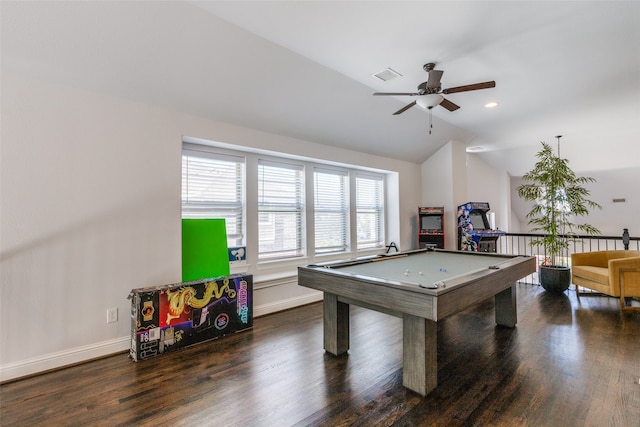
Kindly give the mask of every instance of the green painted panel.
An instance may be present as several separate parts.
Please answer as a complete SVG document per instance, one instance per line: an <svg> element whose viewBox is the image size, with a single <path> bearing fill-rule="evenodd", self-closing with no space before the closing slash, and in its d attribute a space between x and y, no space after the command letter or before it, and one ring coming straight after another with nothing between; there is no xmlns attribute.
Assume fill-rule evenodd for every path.
<svg viewBox="0 0 640 427"><path fill-rule="evenodd" d="M222 276L230 275L225 219L182 219L182 282Z"/></svg>

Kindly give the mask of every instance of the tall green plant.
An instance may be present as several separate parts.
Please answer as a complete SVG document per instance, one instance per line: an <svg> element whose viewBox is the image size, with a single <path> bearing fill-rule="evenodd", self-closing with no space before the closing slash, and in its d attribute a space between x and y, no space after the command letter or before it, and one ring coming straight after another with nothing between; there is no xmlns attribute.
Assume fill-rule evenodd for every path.
<svg viewBox="0 0 640 427"><path fill-rule="evenodd" d="M537 154L538 161L532 170L525 174L522 178L525 183L517 187L518 195L525 200L536 203L527 215L529 225L533 226L530 231L544 233L545 237L531 241L531 246L543 246L552 265L558 265L558 256L568 249L569 244L564 235L570 238L578 231L591 235L601 233L596 227L585 223L573 223L575 217L588 215L590 209L601 208L600 204L588 199L590 192L583 185L596 181L590 177L578 177L568 165L568 160L554 154L552 147L545 142L541 142L542 148ZM559 149L559 136L558 138L558 153Z"/></svg>

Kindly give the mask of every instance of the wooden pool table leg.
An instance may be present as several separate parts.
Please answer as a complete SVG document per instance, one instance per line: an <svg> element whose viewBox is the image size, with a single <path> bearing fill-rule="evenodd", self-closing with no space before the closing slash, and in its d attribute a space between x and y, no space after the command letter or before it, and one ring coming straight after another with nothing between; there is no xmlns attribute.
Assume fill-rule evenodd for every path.
<svg viewBox="0 0 640 427"><path fill-rule="evenodd" d="M495 319L497 324L509 327L515 327L517 320L516 286L514 282L510 287L502 291L495 295Z"/></svg>
<svg viewBox="0 0 640 427"><path fill-rule="evenodd" d="M408 388L422 395L426 395L437 386L437 323L433 321L407 314L403 314L403 385Z"/></svg>
<svg viewBox="0 0 640 427"><path fill-rule="evenodd" d="M338 296L331 294L324 292L323 313L324 323L323 327L324 333L324 347L326 351L334 355L339 355L348 351L349 347L349 304L338 301Z"/></svg>

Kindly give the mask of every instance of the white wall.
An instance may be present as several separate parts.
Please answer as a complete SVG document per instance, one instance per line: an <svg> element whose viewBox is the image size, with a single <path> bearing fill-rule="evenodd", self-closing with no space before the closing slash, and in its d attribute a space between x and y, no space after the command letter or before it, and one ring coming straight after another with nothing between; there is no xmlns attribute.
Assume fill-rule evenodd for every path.
<svg viewBox="0 0 640 427"><path fill-rule="evenodd" d="M456 249L456 233L454 197L453 188L454 188L453 173L453 145L451 142L446 144L421 165L422 181L421 206L438 207L443 205L445 209L444 220L445 244L445 249ZM417 216L417 206L416 208L416 218Z"/></svg>
<svg viewBox="0 0 640 427"><path fill-rule="evenodd" d="M397 172L397 223L390 224L389 235L404 249L410 248L415 238L411 217L420 201L420 166L274 135L169 111L104 95L26 78L3 72L1 100L0 203L2 210L0 220L0 380L6 380L129 348L130 323L128 294L131 289L180 281L181 274L180 200L181 142L184 135ZM255 270L254 278L261 288L254 296L255 312L269 312L311 298L317 299L317 293L298 287L294 281L274 282L272 278L285 273L280 269L274 276L267 269ZM106 308L119 308L119 322L106 324Z"/></svg>
<svg viewBox="0 0 640 427"><path fill-rule="evenodd" d="M180 223L173 219L180 216L180 202L173 196L180 193L180 129L175 126L167 113L113 98L92 95L2 73L1 188L0 325L2 379L75 361L80 353L86 358L127 347L130 322L127 295L130 289L175 281L180 278ZM118 307L120 322L106 324L106 309L110 307Z"/></svg>
<svg viewBox="0 0 640 427"><path fill-rule="evenodd" d="M597 182L587 185L591 193L590 198L601 205L602 209L592 210L589 216L584 218L584 221L598 227L603 235L614 236L621 236L623 228L628 228L632 236L640 236L640 225L637 220L640 213L640 167L614 170L590 172L581 175L589 176L595 178ZM626 199L623 203L613 201L613 199Z"/></svg>
<svg viewBox="0 0 640 427"><path fill-rule="evenodd" d="M495 213L496 221L496 227L501 230L506 231L510 231L510 179L507 172L497 170L490 166L477 155L469 152L466 157L467 163L466 173L467 185L467 199L462 202L488 202L492 213Z"/></svg>
<svg viewBox="0 0 640 427"><path fill-rule="evenodd" d="M578 218L576 222L586 223L596 226L604 236L621 236L623 228L628 228L632 236L640 236L640 228L636 219L640 210L640 167L605 171L596 171L577 174L581 176L593 177L597 181L584 185L590 192L590 199L600 204L602 209L593 209L588 216ZM524 201L517 196L517 187L524 181L519 177L513 177L510 182L513 213L520 224L520 229L515 231L528 232L529 228L525 216L531 207L531 203ZM614 203L612 199L626 199L625 203Z"/></svg>

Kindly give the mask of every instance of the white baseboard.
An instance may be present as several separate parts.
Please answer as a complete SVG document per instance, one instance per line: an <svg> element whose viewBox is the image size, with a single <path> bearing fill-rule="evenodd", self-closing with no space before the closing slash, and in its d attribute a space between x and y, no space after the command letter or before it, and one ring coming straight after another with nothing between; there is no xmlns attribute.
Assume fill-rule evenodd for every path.
<svg viewBox="0 0 640 427"><path fill-rule="evenodd" d="M128 350L131 346L131 336L126 336L114 339L41 356L0 366L0 382L7 381L74 364ZM322 291L311 294L254 307L254 317L260 316L288 309L322 300Z"/></svg>
<svg viewBox="0 0 640 427"><path fill-rule="evenodd" d="M0 365L0 382L6 381L34 374L89 360L95 358L124 351L129 349L131 345L131 337L127 336L88 345L45 355L5 365Z"/></svg>

